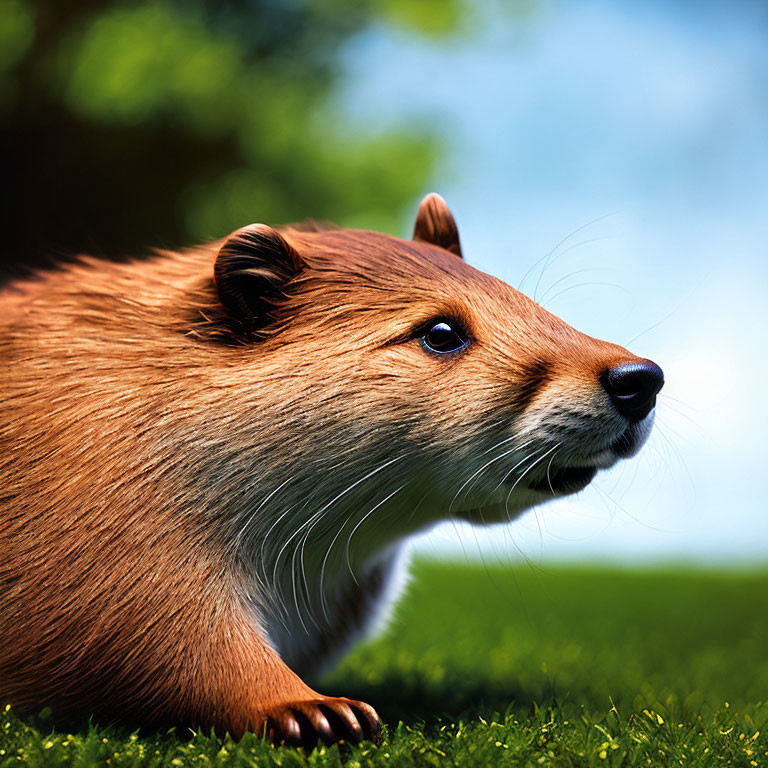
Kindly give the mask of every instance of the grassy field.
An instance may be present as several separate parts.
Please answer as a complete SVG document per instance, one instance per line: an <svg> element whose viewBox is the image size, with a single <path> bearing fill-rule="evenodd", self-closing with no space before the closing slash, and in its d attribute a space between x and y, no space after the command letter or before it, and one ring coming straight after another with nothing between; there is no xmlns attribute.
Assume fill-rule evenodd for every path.
<svg viewBox="0 0 768 768"><path fill-rule="evenodd" d="M642 571L577 568L491 567L416 562L414 579L387 634L359 648L324 682L323 692L363 699L374 705L388 724L383 745L319 747L310 753L267 745L251 735L239 741L190 733L140 733L92 727L71 733L54 731L44 717L20 721L10 710L0 714L0 766L231 766L532 766L768 766L768 573L723 574L686 570Z"/></svg>

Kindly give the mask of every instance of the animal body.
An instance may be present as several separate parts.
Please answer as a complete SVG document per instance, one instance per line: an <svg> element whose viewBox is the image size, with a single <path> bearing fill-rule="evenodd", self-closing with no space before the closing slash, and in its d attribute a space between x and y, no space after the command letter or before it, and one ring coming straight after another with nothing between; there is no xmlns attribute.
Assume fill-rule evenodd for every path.
<svg viewBox="0 0 768 768"><path fill-rule="evenodd" d="M379 718L369 704L320 695L305 682L342 653L373 622L396 580L403 542L409 535L450 516L485 524L512 519L529 507L584 488L598 471L637 451L648 435L663 374L655 364L578 332L517 291L464 263L455 222L443 200L431 194L420 204L413 241L357 230L249 226L214 244L122 264L89 258L7 285L0 296L0 697L22 712L49 705L54 711L214 728L238 734L251 729L294 744L377 737Z"/></svg>

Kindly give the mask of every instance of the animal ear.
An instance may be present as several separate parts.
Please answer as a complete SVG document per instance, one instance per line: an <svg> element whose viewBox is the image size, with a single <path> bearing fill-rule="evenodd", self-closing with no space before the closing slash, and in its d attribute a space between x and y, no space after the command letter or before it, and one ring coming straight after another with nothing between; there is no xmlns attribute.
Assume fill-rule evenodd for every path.
<svg viewBox="0 0 768 768"><path fill-rule="evenodd" d="M218 252L214 267L214 281L219 298L226 308L249 330L255 330L271 321L271 312L282 295L285 285L303 269L304 261L296 250L274 228L261 224L255 224L241 228L228 237Z"/></svg>
<svg viewBox="0 0 768 768"><path fill-rule="evenodd" d="M444 199L436 193L430 193L421 202L418 211L415 224L413 239L439 246L462 258L461 249L457 225Z"/></svg>

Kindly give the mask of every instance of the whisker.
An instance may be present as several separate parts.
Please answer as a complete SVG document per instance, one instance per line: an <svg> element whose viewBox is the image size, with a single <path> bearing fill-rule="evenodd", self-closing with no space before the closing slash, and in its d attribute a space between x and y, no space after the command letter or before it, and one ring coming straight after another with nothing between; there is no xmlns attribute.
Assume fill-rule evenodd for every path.
<svg viewBox="0 0 768 768"><path fill-rule="evenodd" d="M515 446L511 449L504 452L487 462L477 470L460 486L448 507L448 515L452 512L453 506L464 488L476 477L493 464L511 454L523 449L534 441L530 440L521 445Z"/></svg>
<svg viewBox="0 0 768 768"><path fill-rule="evenodd" d="M303 620L302 613L298 604L296 569L296 556L300 547L296 547L291 559L291 583L295 609L295 614L298 619L305 634L309 634L307 627ZM307 609L308 616L317 629L321 628L315 619L309 604L308 592L309 591L304 571L303 554L302 549L301 570L300 574L304 582L304 604ZM306 542L306 539L313 526L310 526L302 538L301 542Z"/></svg>
<svg viewBox="0 0 768 768"><path fill-rule="evenodd" d="M552 463L556 455L557 451L555 451L550 458L547 468L546 474L546 478L551 491L554 495L555 492L551 482L550 473Z"/></svg>
<svg viewBox="0 0 768 768"><path fill-rule="evenodd" d="M657 396L665 399L664 408L669 409L679 416L687 421L701 431L702 434L706 434L706 429L695 419L688 414L684 413L671 402L668 400L673 400L674 402L684 406L699 414L699 410L680 401L663 394L664 393L659 393Z"/></svg>
<svg viewBox="0 0 768 768"><path fill-rule="evenodd" d="M662 424L657 418L657 423L655 424L656 432L664 442L666 446L678 464L683 469L695 499L696 493L696 486L687 464L681 454L677 447L671 439L666 433L666 429L669 429L668 425Z"/></svg>
<svg viewBox="0 0 768 768"><path fill-rule="evenodd" d="M493 490L493 493L500 488L516 469L529 460L533 459L535 456L546 448L546 446L538 449L531 454L523 458L521 461L516 464L505 474L501 480Z"/></svg>
<svg viewBox="0 0 768 768"><path fill-rule="evenodd" d="M351 484L329 502L312 515L309 519L287 538L280 550L275 561L272 574L272 582L276 583L280 559L292 540L308 525L314 525L329 508L348 493L370 478L396 462L405 458L405 455L401 455L382 464L358 480Z"/></svg>
<svg viewBox="0 0 768 768"><path fill-rule="evenodd" d="M597 484L593 483L592 487L601 495L603 496L613 504L615 508L619 510L632 520L647 528L647 529L665 533L669 533L670 529L665 529L654 526L638 518L630 513L620 504L606 491Z"/></svg>
<svg viewBox="0 0 768 768"><path fill-rule="evenodd" d="M601 282L587 282L569 286L554 294L548 301L552 302L558 297L570 291L585 287L595 286L604 287L611 287L629 293L626 287L617 283Z"/></svg>
<svg viewBox="0 0 768 768"><path fill-rule="evenodd" d="M412 521L416 513L425 499L429 496L429 490L424 493L424 494L417 503L412 510L408 518L408 522Z"/></svg>
<svg viewBox="0 0 768 768"><path fill-rule="evenodd" d="M535 302L539 286L547 270L558 260L565 254L577 247L597 241L610 239L604 236L588 239L579 243L574 244L568 248L556 253L564 242L564 240L550 252L540 272L538 280L535 287L533 297ZM608 216L612 215L611 213L599 218L597 221ZM580 230L576 230L569 238L576 234Z"/></svg>
<svg viewBox="0 0 768 768"><path fill-rule="evenodd" d="M698 411L699 409L680 399L672 396L662 391L658 395L658 396L667 400L670 400L694 411Z"/></svg>
<svg viewBox="0 0 768 768"><path fill-rule="evenodd" d="M597 236L585 239L571 245L566 248L560 250L550 263L549 267L565 255L570 252L585 245L603 241L612 240L613 236Z"/></svg>
<svg viewBox="0 0 768 768"><path fill-rule="evenodd" d="M502 445L507 443L518 438L520 435L515 434L500 441L494 445L482 452L480 455L485 455L491 452Z"/></svg>
<svg viewBox="0 0 768 768"><path fill-rule="evenodd" d="M350 573L356 585L360 586L351 567L350 556L350 550L352 539L355 533L370 515L388 501L405 487L405 483L391 493L364 515L351 532L346 544L345 553L347 565Z"/></svg>
<svg viewBox="0 0 768 768"><path fill-rule="evenodd" d="M682 301L666 315L658 321L636 335L632 338L625 342L623 346L628 347L632 345L636 341L646 334L657 328L676 314L682 306Z"/></svg>
<svg viewBox="0 0 768 768"><path fill-rule="evenodd" d="M551 285L547 289L538 301L539 303L543 304L546 300L547 295L558 285L567 280L579 274L583 274L589 272L599 272L603 270L596 268L585 268L583 269L576 270L564 276L557 280Z"/></svg>
<svg viewBox="0 0 768 768"><path fill-rule="evenodd" d="M286 485L291 481L292 477L289 477L268 494L260 504L256 508L252 514L248 516L248 518L240 530L236 538L236 545L239 550L241 540L250 524L255 518L258 513L266 504L272 498ZM263 555L264 546L267 537L266 536L262 542L261 553ZM267 536L274 526L274 524L269 530Z"/></svg>
<svg viewBox="0 0 768 768"><path fill-rule="evenodd" d="M675 429L666 421L662 421L658 416L655 420L655 426L660 427L665 431L669 431L678 439L683 441L689 445L695 445L687 436L681 434Z"/></svg>
<svg viewBox="0 0 768 768"><path fill-rule="evenodd" d="M324 598L325 593L324 586L324 578L327 562L335 544L342 532L354 515L353 511L345 520L336 533L331 541L321 564L319 580L320 586L321 604L323 608L324 617L328 619ZM365 515L363 519L385 503L396 493L404 487L404 485L376 505Z"/></svg>
<svg viewBox="0 0 768 768"><path fill-rule="evenodd" d="M559 443L540 456L522 472L514 482L507 495L505 502L505 508L508 516L512 515L509 509L509 501L513 492L525 475L547 457L551 452L556 451L559 446Z"/></svg>
<svg viewBox="0 0 768 768"><path fill-rule="evenodd" d="M564 243L583 229L590 225L590 223L595 223L612 215L611 213L600 217L594 221L586 224L573 231L568 237L561 241L547 254L547 258L539 274L539 278L536 282L536 286L533 290L533 300L536 301L536 297L539 291L539 286L546 272L561 256L574 248L578 247L579 242L559 253L556 253ZM584 242L587 243L600 239L609 239L607 238L593 238Z"/></svg>
<svg viewBox="0 0 768 768"><path fill-rule="evenodd" d="M518 290L522 292L524 283L528 277L539 264L550 259L555 252L565 243L574 236L588 227L608 217L615 215L615 213L608 213L589 221L575 229L563 238L547 253L542 256L532 264L530 268L526 271L518 285ZM544 269L547 268L545 263Z"/></svg>

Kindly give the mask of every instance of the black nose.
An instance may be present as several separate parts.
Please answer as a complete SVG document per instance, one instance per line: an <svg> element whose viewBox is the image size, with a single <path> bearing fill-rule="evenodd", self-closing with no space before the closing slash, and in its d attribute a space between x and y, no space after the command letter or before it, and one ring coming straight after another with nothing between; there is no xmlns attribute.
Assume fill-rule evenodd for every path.
<svg viewBox="0 0 768 768"><path fill-rule="evenodd" d="M601 383L621 415L634 422L640 421L648 415L656 403L656 396L664 384L664 375L660 367L651 361L642 361L634 363L619 365L607 370L601 377Z"/></svg>

